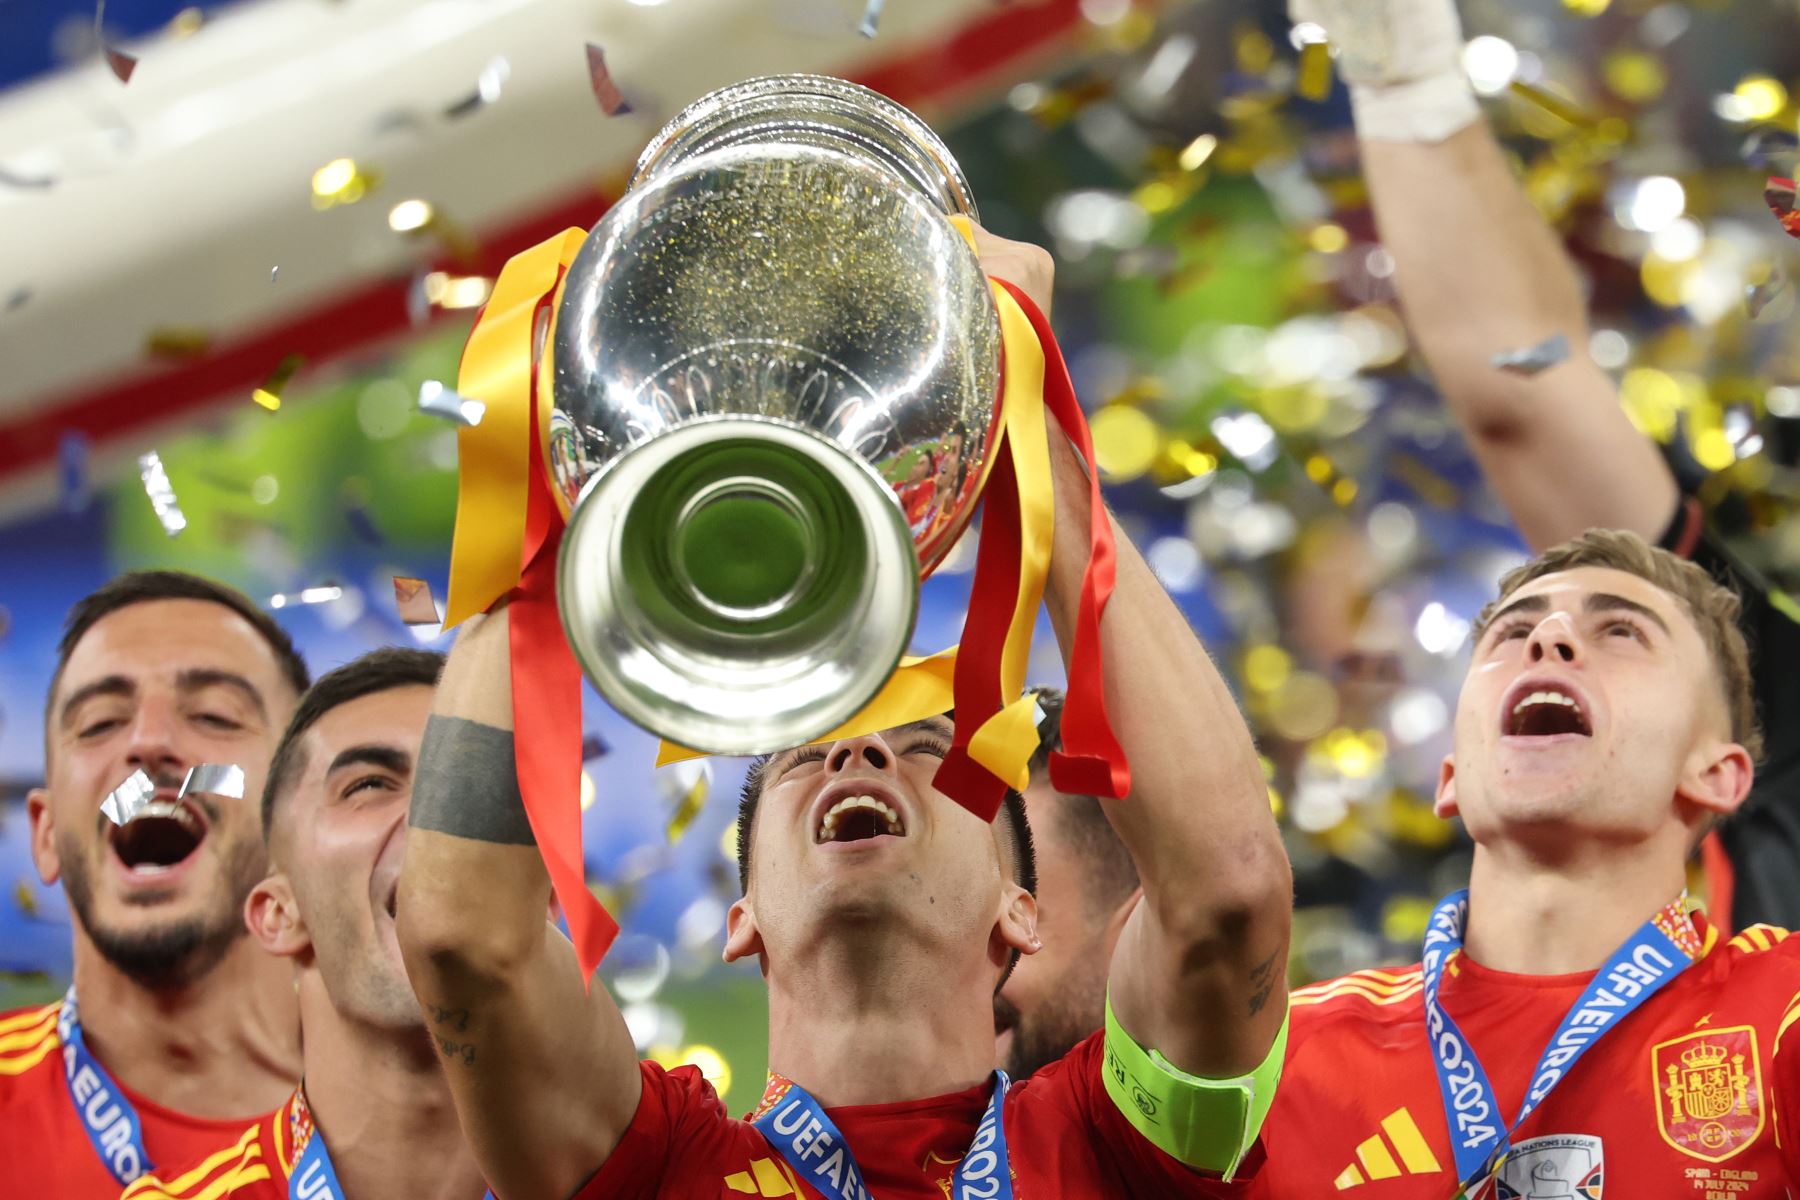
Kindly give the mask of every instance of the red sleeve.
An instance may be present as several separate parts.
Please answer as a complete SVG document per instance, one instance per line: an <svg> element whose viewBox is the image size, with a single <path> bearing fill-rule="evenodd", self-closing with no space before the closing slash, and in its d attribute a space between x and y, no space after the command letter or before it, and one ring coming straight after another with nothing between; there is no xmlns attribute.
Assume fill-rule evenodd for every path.
<svg viewBox="0 0 1800 1200"><path fill-rule="evenodd" d="M1795 994L1787 1003L1774 1040L1772 1103L1778 1145L1782 1148L1784 1162L1792 1178L1800 1179L1800 994Z"/></svg>
<svg viewBox="0 0 1800 1200"><path fill-rule="evenodd" d="M573 1200L650 1200L663 1194L663 1185L676 1183L671 1172L676 1156L689 1161L692 1145L709 1141L725 1129L730 1120L718 1095L695 1066L682 1066L670 1071L653 1062L640 1062L642 1089L638 1108L622 1139L599 1169L577 1193Z"/></svg>
<svg viewBox="0 0 1800 1200"><path fill-rule="evenodd" d="M1107 1090L1102 1075L1104 1059L1104 1032L1095 1032L1052 1069L1062 1072L1062 1086L1072 1089L1078 1111L1097 1139L1103 1160L1109 1158L1118 1175L1128 1183L1131 1194L1164 1197L1235 1197L1243 1195L1262 1164L1264 1153L1260 1140L1251 1150L1229 1184L1212 1173L1204 1173L1188 1167L1148 1141L1119 1110Z"/></svg>

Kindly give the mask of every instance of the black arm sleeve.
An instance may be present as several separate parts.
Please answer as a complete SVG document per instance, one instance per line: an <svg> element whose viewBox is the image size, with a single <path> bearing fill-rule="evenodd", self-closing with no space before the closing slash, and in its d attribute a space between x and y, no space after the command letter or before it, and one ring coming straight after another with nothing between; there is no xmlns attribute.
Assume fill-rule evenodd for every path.
<svg viewBox="0 0 1800 1200"><path fill-rule="evenodd" d="M1678 508L1660 543L1667 549L1686 556L1738 593L1742 601L1740 624L1750 647L1752 680L1766 748L1749 797L1738 813L1720 827L1719 835L1736 874L1732 919L1737 930L1760 921L1790 929L1800 928L1800 607L1729 549L1713 530L1706 527L1697 502L1689 498Z"/></svg>

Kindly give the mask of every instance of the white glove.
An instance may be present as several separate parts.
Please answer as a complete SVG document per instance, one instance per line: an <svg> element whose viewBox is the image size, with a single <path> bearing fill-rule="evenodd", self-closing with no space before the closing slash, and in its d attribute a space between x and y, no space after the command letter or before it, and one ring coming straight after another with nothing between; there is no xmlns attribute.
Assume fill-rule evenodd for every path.
<svg viewBox="0 0 1800 1200"><path fill-rule="evenodd" d="M1463 38L1454 0L1290 0L1290 16L1296 23L1309 22L1321 27L1337 53L1337 69L1349 85L1358 133L1364 139L1439 142L1475 120L1480 112L1461 63Z"/></svg>

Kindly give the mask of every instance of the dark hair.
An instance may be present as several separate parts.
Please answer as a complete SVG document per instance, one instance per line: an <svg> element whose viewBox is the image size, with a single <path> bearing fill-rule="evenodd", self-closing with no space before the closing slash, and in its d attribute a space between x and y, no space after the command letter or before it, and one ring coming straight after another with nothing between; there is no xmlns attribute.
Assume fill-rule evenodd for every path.
<svg viewBox="0 0 1800 1200"><path fill-rule="evenodd" d="M1083 898L1092 914L1109 913L1141 886L1138 873L1129 851L1104 812L1102 800L1086 794L1057 792L1055 799L1056 819L1039 825L1048 825L1075 853L1084 874ZM1039 745L1030 762L1032 782L1049 784L1049 763L1052 753L1061 748L1060 729L1065 699L1063 691L1048 686L1031 689L1043 714L1038 723Z"/></svg>
<svg viewBox="0 0 1800 1200"><path fill-rule="evenodd" d="M1016 879L1025 891L1035 894L1037 886L1035 847L1021 794L1009 787L1004 794L1000 816L1006 818L1011 833L1012 865ZM755 759L746 774L740 794L736 825L738 866L741 892L747 893L750 864L750 845L756 814L764 788L764 772L774 755L766 754Z"/></svg>
<svg viewBox="0 0 1800 1200"><path fill-rule="evenodd" d="M265 839L269 838L274 810L281 794L293 785L305 762L300 743L305 733L331 710L369 695L406 686L436 687L446 658L441 652L414 648L384 647L365 654L323 675L303 696L274 753L262 798L262 820Z"/></svg>
<svg viewBox="0 0 1800 1200"><path fill-rule="evenodd" d="M135 604L165 600L195 600L217 604L244 618L267 644L283 674L297 695L308 690L310 673L286 631L242 592L191 573L166 570L143 570L122 573L72 606L66 617L47 704L53 701L61 676L74 649L93 626L108 615Z"/></svg>

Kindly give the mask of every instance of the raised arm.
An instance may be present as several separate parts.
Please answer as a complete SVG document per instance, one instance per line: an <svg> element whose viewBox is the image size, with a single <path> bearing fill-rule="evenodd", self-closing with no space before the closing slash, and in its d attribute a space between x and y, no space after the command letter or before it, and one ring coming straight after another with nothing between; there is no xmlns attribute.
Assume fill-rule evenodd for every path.
<svg viewBox="0 0 1800 1200"><path fill-rule="evenodd" d="M1363 164L1382 241L1395 263L1394 279L1409 327L1444 397L1495 490L1528 541L1539 550L1594 526L1630 529L1655 541L1677 508L1676 482L1654 445L1627 419L1610 378L1588 357L1588 315L1580 283L1558 237L1532 205L1475 104L1461 66L1462 36L1453 0L1293 0L1293 16L1320 24L1338 51L1338 69L1351 86ZM1535 345L1558 333L1569 342L1569 360L1533 377L1496 369L1494 355Z"/></svg>
<svg viewBox="0 0 1800 1200"><path fill-rule="evenodd" d="M586 991L572 945L546 918L551 888L523 810L514 769L507 616L504 608L465 623L443 673L421 754L398 898L398 931L409 978L442 1055L460 1118L484 1173L500 1199L570 1196L604 1162L629 1124L639 1101L641 1080L631 1037L603 984Z"/></svg>
<svg viewBox="0 0 1800 1200"><path fill-rule="evenodd" d="M1118 551L1116 586L1102 622L1106 703L1133 772L1133 793L1104 807L1137 867L1145 899L1127 920L1112 962L1109 989L1114 1014L1131 1039L1193 1075L1223 1079L1251 1071L1263 1063L1284 1021L1287 948L1293 907L1291 870L1272 815L1257 751L1233 697L1179 610L1115 522ZM1088 476L1067 440L1053 426L1051 439L1055 496L1055 533L1045 602L1066 658L1070 654L1091 530ZM1048 312L1052 263L1044 251L980 234L983 268L1019 286Z"/></svg>

